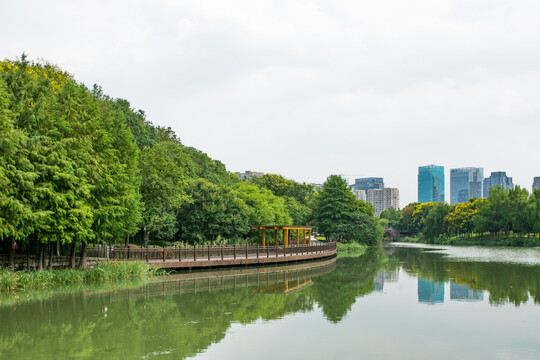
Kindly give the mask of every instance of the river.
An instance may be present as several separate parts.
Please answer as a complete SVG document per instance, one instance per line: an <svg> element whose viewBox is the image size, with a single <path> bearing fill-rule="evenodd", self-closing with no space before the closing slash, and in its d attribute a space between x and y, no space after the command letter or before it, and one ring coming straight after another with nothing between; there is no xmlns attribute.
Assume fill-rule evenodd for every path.
<svg viewBox="0 0 540 360"><path fill-rule="evenodd" d="M30 294L3 294L0 298L0 359L258 359L429 359L540 359L540 248L512 249L504 248L454 247L394 244L380 251L370 251L364 255L276 267L252 268L199 272L186 272L166 277L150 284L130 283L97 285L85 290L68 288L58 291L44 290Z"/></svg>

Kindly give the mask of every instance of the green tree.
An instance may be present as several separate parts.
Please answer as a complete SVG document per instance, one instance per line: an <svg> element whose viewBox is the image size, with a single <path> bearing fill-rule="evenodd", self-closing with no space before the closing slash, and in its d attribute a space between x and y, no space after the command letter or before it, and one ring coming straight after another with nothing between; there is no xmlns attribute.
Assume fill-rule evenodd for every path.
<svg viewBox="0 0 540 360"><path fill-rule="evenodd" d="M250 232L250 226L248 217L249 209L243 200L237 197L234 191L228 187L215 185L203 179L190 180L186 190L187 200L183 203L178 212L177 219L181 234L182 241L186 241L193 244L202 244L219 242L225 240L227 241L238 242Z"/></svg>
<svg viewBox="0 0 540 360"><path fill-rule="evenodd" d="M262 189L253 184L246 182L238 182L233 188L236 196L243 201L247 206L247 217L249 225L292 225L292 220L288 210L286 200L280 197L276 196L267 189ZM250 237L256 239L260 238L258 230L251 230Z"/></svg>
<svg viewBox="0 0 540 360"><path fill-rule="evenodd" d="M144 238L145 246L147 246L148 234L152 234L158 241L170 240L178 230L176 218L177 212L185 198L184 190L186 186L186 181L183 174L182 161L183 155L179 146L172 142L164 141L151 148L144 148L141 153L141 159L140 164L142 181L141 182L141 191L142 199L145 209L143 216L144 229L145 231Z"/></svg>
<svg viewBox="0 0 540 360"><path fill-rule="evenodd" d="M425 224L424 234L428 240L433 240L446 232L445 223L444 219L448 214L450 210L450 205L443 203L435 203L429 210L424 222Z"/></svg>
<svg viewBox="0 0 540 360"><path fill-rule="evenodd" d="M415 202L410 204L409 204L403 209L401 217L399 223L398 230L402 232L411 235L417 235L419 230L413 225L413 215L415 208L419 203Z"/></svg>
<svg viewBox="0 0 540 360"><path fill-rule="evenodd" d="M384 219L388 220L388 226L396 229L399 227L399 223L402 215L402 211L401 210L397 210L393 208L389 208L384 210L380 213L379 218L380 220Z"/></svg>
<svg viewBox="0 0 540 360"><path fill-rule="evenodd" d="M294 198L299 203L303 205L309 205L311 199L315 193L313 185L304 183L300 184L292 180L289 180L280 175L270 174L266 174L260 177L254 177L249 181L269 190L276 196Z"/></svg>
<svg viewBox="0 0 540 360"><path fill-rule="evenodd" d="M331 175L323 185L322 189L315 200L314 219L319 231L324 234L329 238L333 234L337 232L339 226L348 222L350 213L358 209L358 203L354 195L350 190L345 180L337 175Z"/></svg>
<svg viewBox="0 0 540 360"><path fill-rule="evenodd" d="M532 230L527 219L527 214L526 210L529 197L529 194L527 190L516 185L513 189L509 189L508 194L508 206L507 213L511 224L511 228L514 233L525 234L529 233Z"/></svg>
<svg viewBox="0 0 540 360"><path fill-rule="evenodd" d="M540 236L540 189L536 189L530 196L527 204L526 211L526 215L529 229L536 234Z"/></svg>
<svg viewBox="0 0 540 360"><path fill-rule="evenodd" d="M377 245L381 241L383 234L382 228L378 225L377 221L374 217L358 211L354 211L349 214L349 218L347 222L339 225L336 232L342 242L355 242L371 246Z"/></svg>
<svg viewBox="0 0 540 360"><path fill-rule="evenodd" d="M489 190L489 197L477 202L478 213L475 219L475 227L478 232L488 232L495 233L504 232L507 237L511 229L511 218L508 212L509 206L508 190L500 186L492 186Z"/></svg>

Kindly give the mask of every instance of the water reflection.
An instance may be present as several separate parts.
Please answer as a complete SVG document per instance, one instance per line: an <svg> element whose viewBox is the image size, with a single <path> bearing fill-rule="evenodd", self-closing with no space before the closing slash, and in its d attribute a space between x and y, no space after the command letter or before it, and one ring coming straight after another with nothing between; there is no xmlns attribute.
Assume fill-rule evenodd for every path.
<svg viewBox="0 0 540 360"><path fill-rule="evenodd" d="M371 313L376 318L388 313L392 326L385 327L385 332L397 323L411 324L407 314L415 313L415 319L422 319L427 304L440 304L431 311L447 309L452 302L445 303L445 286L451 301L474 302L487 308L511 303L518 307L530 301L539 304L540 265L483 262L473 259L453 258L436 251L425 251L419 248L395 247L381 251L373 250L360 257L346 257L318 263L302 263L283 267L245 268L223 271L185 273L168 277L157 283L100 289L96 288L54 296L49 292L28 296L27 302L21 302L13 295L0 297L0 358L12 359L103 358L169 358L180 359L200 354L227 337L227 332L236 324L251 326L261 323L271 326L292 314L316 314L321 321L330 326L346 324L342 334L335 326L335 341L349 334L373 328L377 323L369 322ZM298 325L302 332L318 331L312 324ZM265 339L268 343L275 343L283 338ZM408 329L402 328L400 334L406 333ZM317 346L315 337L311 346ZM490 301L481 304L488 296Z"/></svg>
<svg viewBox="0 0 540 360"><path fill-rule="evenodd" d="M473 289L468 286L458 284L452 280L450 283L450 299L456 301L463 301L470 302L479 301L483 301L484 297L483 295L483 291L475 289Z"/></svg>
<svg viewBox="0 0 540 360"><path fill-rule="evenodd" d="M382 292L384 289L384 284L387 283L393 283L398 282L399 278L399 268L396 267L396 268L392 270L382 269L378 271L374 279L374 290L378 292Z"/></svg>
<svg viewBox="0 0 540 360"><path fill-rule="evenodd" d="M424 280L418 277L418 300L420 303L435 304L444 302L444 283L436 282L428 280Z"/></svg>

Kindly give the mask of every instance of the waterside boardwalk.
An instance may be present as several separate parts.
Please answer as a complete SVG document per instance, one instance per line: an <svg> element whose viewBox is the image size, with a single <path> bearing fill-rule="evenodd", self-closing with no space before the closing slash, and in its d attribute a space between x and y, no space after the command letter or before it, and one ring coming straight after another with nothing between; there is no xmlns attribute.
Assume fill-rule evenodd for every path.
<svg viewBox="0 0 540 360"><path fill-rule="evenodd" d="M280 263L324 258L335 255L337 251L336 242L326 243L298 244L282 245L251 246L247 245L219 246L170 247L156 248L111 248L95 249L96 253L89 256L100 258L106 257L111 260L132 261L143 261L154 267L167 268L191 268L218 267L240 265L250 265Z"/></svg>

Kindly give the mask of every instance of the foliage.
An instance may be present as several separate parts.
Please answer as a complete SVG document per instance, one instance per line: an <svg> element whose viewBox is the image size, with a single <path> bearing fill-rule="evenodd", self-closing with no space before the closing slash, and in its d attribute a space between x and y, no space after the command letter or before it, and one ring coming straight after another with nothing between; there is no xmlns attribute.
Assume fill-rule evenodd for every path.
<svg viewBox="0 0 540 360"><path fill-rule="evenodd" d="M477 199L471 199L470 201L454 205L450 210L445 218L447 233L456 235L468 233L472 233L474 230L474 220L478 212L477 204L479 200Z"/></svg>
<svg viewBox="0 0 540 360"><path fill-rule="evenodd" d="M402 211L401 210L397 210L391 207L389 208L384 210L380 213L379 218L381 220L383 219L388 220L387 226L390 227L397 229L399 226L400 220L402 215Z"/></svg>
<svg viewBox="0 0 540 360"><path fill-rule="evenodd" d="M331 175L323 185L322 189L315 200L314 219L320 233L325 234L326 238L330 238L330 235L336 233L339 226L346 223L349 219L349 214L357 209L358 205L357 200L350 190L345 180L339 176L335 175Z"/></svg>
<svg viewBox="0 0 540 360"><path fill-rule="evenodd" d="M304 183L301 184L291 180L289 180L280 175L266 174L260 177L254 177L249 181L261 187L268 189L276 196L294 198L299 203L303 205L309 205L311 199L315 193L312 185Z"/></svg>
<svg viewBox="0 0 540 360"><path fill-rule="evenodd" d="M349 218L347 222L338 226L336 232L340 240L349 243L354 242L370 246L373 246L378 244L382 238L383 234L382 228L378 225L377 221L374 217L358 211L354 211L349 214Z"/></svg>
<svg viewBox="0 0 540 360"><path fill-rule="evenodd" d="M229 187L215 185L204 179L197 179L190 181L186 190L187 200L183 203L178 212L177 219L180 229L180 236L182 241L186 241L190 243L203 244L219 242L223 238L227 239L234 242L238 242L247 235L250 229L248 215L249 209L245 202Z"/></svg>
<svg viewBox="0 0 540 360"><path fill-rule="evenodd" d="M446 228L445 219L448 214L450 210L450 205L443 203L435 203L430 209L426 215L424 223L425 223L424 236L429 240L433 240L446 232Z"/></svg>

